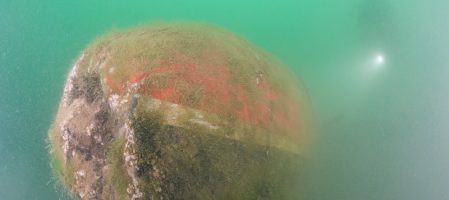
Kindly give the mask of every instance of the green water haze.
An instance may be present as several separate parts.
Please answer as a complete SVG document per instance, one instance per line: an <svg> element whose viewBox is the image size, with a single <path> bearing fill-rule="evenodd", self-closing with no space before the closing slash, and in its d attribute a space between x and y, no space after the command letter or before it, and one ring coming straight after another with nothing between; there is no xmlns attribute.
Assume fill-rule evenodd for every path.
<svg viewBox="0 0 449 200"><path fill-rule="evenodd" d="M342 1L312 0L183 1L179 0L161 1L123 1L119 0L103 1L58 1L44 0L40 1L0 0L0 199L64 199L68 198L61 189L55 186L50 167L46 140L48 129L56 113L66 75L77 57L90 41L109 31L152 22L191 21L215 24L246 38L256 45L268 51L289 66L300 77L307 88L315 113L318 127L312 152L306 199L317 200L420 200L425 199L440 200L449 199L449 80L449 1L441 0L420 1L414 0L346 0Z"/></svg>

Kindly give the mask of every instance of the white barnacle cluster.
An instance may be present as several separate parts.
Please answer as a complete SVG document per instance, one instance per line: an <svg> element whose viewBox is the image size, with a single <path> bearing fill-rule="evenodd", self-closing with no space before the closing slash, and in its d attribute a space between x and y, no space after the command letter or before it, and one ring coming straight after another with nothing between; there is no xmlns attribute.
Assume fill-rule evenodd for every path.
<svg viewBox="0 0 449 200"><path fill-rule="evenodd" d="M69 95L72 91L74 87L74 80L76 79L79 66L79 62L84 59L85 54L83 53L80 57L76 62L70 72L68 76L67 81L65 85L62 100L62 105L67 106L68 106L69 102L68 97L69 99Z"/></svg>
<svg viewBox="0 0 449 200"><path fill-rule="evenodd" d="M130 94L130 92L129 91L126 95L122 96L118 95L119 94L114 94L110 95L108 99L108 103L110 107L113 111L117 111L122 110L122 109L127 107L128 101Z"/></svg>
<svg viewBox="0 0 449 200"><path fill-rule="evenodd" d="M73 117L74 116L72 112L69 112L65 119L64 120L60 125L59 129L60 137L62 141L62 148L64 155L64 161L66 161L66 157L69 155L69 151L71 147L70 141L71 142L73 136L72 135L70 132L69 126L69 122Z"/></svg>
<svg viewBox="0 0 449 200"><path fill-rule="evenodd" d="M91 136L92 135L92 131L95 127L95 125L96 124L92 123L90 125L86 127L86 132L88 136Z"/></svg>
<svg viewBox="0 0 449 200"><path fill-rule="evenodd" d="M134 144L135 146L135 141L134 132L127 122L124 126L125 131L126 135L126 140L124 150L124 154L125 164L127 171L128 175L132 178L132 183L128 184L127 192L131 197L131 199L138 199L142 197L143 193L139 191L138 184L138 178L136 177L136 173L138 169L137 163L137 159Z"/></svg>
<svg viewBox="0 0 449 200"><path fill-rule="evenodd" d="M108 99L108 101L110 108L112 108L114 110L116 110L119 104L119 95L115 94L111 95Z"/></svg>
<svg viewBox="0 0 449 200"><path fill-rule="evenodd" d="M74 173L75 183L75 187L77 188L79 197L83 199L97 199L97 190L96 190L90 185L85 185L86 181L88 181L91 177L91 172L82 169L80 170L79 170ZM99 176L95 176L95 181L98 181Z"/></svg>
<svg viewBox="0 0 449 200"><path fill-rule="evenodd" d="M86 174L85 170L79 170L77 171L76 171L74 175L75 181L75 185L83 185L80 183L84 182L84 181ZM78 193L81 198L84 198L87 194L88 193L84 190L80 191L78 192L80 193Z"/></svg>
<svg viewBox="0 0 449 200"><path fill-rule="evenodd" d="M60 126L60 130L62 142L62 147L64 155L64 161L66 161L66 158L68 154L69 146L69 140L71 136L68 127L67 122L65 122Z"/></svg>

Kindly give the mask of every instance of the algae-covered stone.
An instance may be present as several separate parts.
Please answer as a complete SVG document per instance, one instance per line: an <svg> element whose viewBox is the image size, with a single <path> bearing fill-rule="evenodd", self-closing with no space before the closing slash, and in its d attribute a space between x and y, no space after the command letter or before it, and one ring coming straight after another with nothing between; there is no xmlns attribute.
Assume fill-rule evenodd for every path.
<svg viewBox="0 0 449 200"><path fill-rule="evenodd" d="M301 189L300 174L305 161L308 129L306 99L300 84L283 65L264 52L254 47L246 41L224 30L207 25L189 24L160 24L114 32L98 39L87 48L76 62L68 76L63 95L55 121L49 132L53 168L61 183L78 198L83 199L299 199Z"/></svg>

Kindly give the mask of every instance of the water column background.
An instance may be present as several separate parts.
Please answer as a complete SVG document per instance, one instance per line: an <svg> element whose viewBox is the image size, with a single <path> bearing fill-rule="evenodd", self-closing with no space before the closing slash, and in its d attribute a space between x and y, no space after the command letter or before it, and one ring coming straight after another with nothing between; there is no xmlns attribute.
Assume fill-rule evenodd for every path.
<svg viewBox="0 0 449 200"><path fill-rule="evenodd" d="M247 38L255 44L269 51L293 69L304 82L312 101L319 127L311 161L308 199L326 200L433 199L449 199L449 100L449 23L449 2L442 0L421 1L401 0L348 0L342 1L306 0L190 1L173 0L169 1L84 1L26 1L0 0L0 199L51 199L66 198L53 184L48 160L46 139L47 131L55 114L66 76L75 59L86 45L100 35L116 28L122 28L155 21L196 21L216 24Z"/></svg>

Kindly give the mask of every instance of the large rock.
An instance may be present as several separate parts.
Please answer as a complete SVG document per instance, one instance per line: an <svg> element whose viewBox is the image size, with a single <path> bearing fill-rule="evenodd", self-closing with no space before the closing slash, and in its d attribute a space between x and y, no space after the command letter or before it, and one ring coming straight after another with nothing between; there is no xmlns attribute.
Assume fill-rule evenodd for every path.
<svg viewBox="0 0 449 200"><path fill-rule="evenodd" d="M63 95L55 121L49 132L51 146L52 166L64 186L80 199L293 199L299 197L301 188L300 173L305 161L308 128L306 99L300 84L283 65L239 37L218 28L195 24L160 24L111 33L97 40L86 49L74 65L67 79Z"/></svg>

